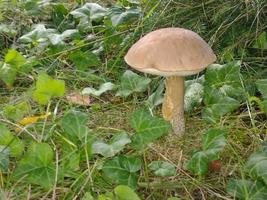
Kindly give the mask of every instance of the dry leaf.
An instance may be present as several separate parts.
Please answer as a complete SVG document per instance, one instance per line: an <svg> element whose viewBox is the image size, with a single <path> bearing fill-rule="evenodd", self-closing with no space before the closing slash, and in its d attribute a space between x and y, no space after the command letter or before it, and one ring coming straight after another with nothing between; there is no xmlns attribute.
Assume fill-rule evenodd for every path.
<svg viewBox="0 0 267 200"><path fill-rule="evenodd" d="M17 123L20 125L25 126L29 124L35 123L36 122L40 119L47 119L49 115L50 117L51 113L51 112L48 113L44 115L34 116L32 116L23 118L22 120ZM22 131L21 130L20 128L16 128L15 131L16 132Z"/></svg>
<svg viewBox="0 0 267 200"><path fill-rule="evenodd" d="M80 93L76 91L69 93L66 97L66 98L68 101L69 102L74 104L83 105L90 105L91 101L90 102L90 97L87 95L83 95Z"/></svg>

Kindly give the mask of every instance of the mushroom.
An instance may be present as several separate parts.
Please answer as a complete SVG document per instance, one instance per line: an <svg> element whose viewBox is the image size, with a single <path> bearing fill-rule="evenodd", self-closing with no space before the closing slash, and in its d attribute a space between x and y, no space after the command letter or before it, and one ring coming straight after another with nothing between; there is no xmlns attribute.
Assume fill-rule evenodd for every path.
<svg viewBox="0 0 267 200"><path fill-rule="evenodd" d="M151 74L164 76L166 77L165 84L166 89L163 101L162 110L163 116L165 120L169 121L172 125L174 133L179 135L185 133L184 106L184 77L198 73L206 68L210 64L214 62L217 59L212 50L209 46L199 35L192 31L181 28L164 28L149 33L143 37L132 46L124 58L127 64L138 71Z"/></svg>

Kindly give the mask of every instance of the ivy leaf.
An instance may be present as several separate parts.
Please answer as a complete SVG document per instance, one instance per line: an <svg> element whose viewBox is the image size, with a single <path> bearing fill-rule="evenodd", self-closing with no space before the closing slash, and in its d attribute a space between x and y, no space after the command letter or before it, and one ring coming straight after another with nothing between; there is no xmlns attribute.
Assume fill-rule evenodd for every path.
<svg viewBox="0 0 267 200"><path fill-rule="evenodd" d="M37 79L35 91L33 93L33 99L37 101L39 104L43 105L47 104L50 99L54 97L61 97L64 95L65 91L65 85L64 81L60 80L53 79L48 75L45 73L40 73Z"/></svg>
<svg viewBox="0 0 267 200"><path fill-rule="evenodd" d="M121 185L117 186L114 190L115 195L118 197L118 200L141 200L138 196L132 189L132 188L129 187L124 185Z"/></svg>
<svg viewBox="0 0 267 200"><path fill-rule="evenodd" d="M187 162L186 162L184 166L185 168L186 169L199 176L201 176L207 173L208 169L208 163L214 159L210 159L208 154L207 154L203 151L198 151L194 153L191 159Z"/></svg>
<svg viewBox="0 0 267 200"><path fill-rule="evenodd" d="M196 79L190 80L185 81L185 90L184 103L185 111L189 112L193 110L194 107L200 105L200 104L202 101L204 93L204 85L203 87L204 76L201 77Z"/></svg>
<svg viewBox="0 0 267 200"><path fill-rule="evenodd" d="M44 43L48 41L48 37L46 37L50 34L56 34L57 32L57 30L55 29L46 29L44 24L38 24L33 27L33 30L24 35L19 38L19 42L26 43Z"/></svg>
<svg viewBox="0 0 267 200"><path fill-rule="evenodd" d="M132 141L132 146L137 149L141 149L145 148L148 144L154 141L159 138L165 134L169 131L171 127L170 123L161 118L152 117L148 112L143 109L138 109L131 114L130 123L135 132L131 139Z"/></svg>
<svg viewBox="0 0 267 200"><path fill-rule="evenodd" d="M87 135L88 131L86 124L88 120L88 116L84 113L79 111L71 110L65 114L61 120L61 126L68 137L71 141L77 144L78 141L82 141L85 136Z"/></svg>
<svg viewBox="0 0 267 200"><path fill-rule="evenodd" d="M8 170L9 160L9 148L8 148L5 146L0 145L0 171L2 171L6 172Z"/></svg>
<svg viewBox="0 0 267 200"><path fill-rule="evenodd" d="M148 166L150 170L154 171L154 173L155 175L164 177L167 176L171 176L175 175L176 170L174 165L170 164L169 162L161 161L155 161L151 162Z"/></svg>
<svg viewBox="0 0 267 200"><path fill-rule="evenodd" d="M92 149L93 153L98 154L100 154L105 157L112 157L123 149L125 145L130 143L131 141L129 137L126 133L120 133L113 136L113 137L109 144L106 143L102 141L95 141L92 145Z"/></svg>
<svg viewBox="0 0 267 200"><path fill-rule="evenodd" d="M113 181L118 184L128 185L132 188L136 188L137 184L138 177L137 173L141 168L141 161L139 158L123 156L119 156L105 162L102 169L104 174Z"/></svg>
<svg viewBox="0 0 267 200"><path fill-rule="evenodd" d="M241 102L244 101L244 91L240 79L240 62L230 63L223 65L216 64L210 65L207 69L205 76L204 89L204 101L205 107L202 114L203 118L209 121L214 122L218 121L224 115L233 111L238 108Z"/></svg>
<svg viewBox="0 0 267 200"><path fill-rule="evenodd" d="M134 92L144 92L146 89L151 80L148 78L139 76L139 75L129 70L127 70L122 76L120 85L119 90L116 95L118 96L127 97Z"/></svg>
<svg viewBox="0 0 267 200"><path fill-rule="evenodd" d="M20 37L19 40L20 42L24 43L43 44L41 45L46 46L49 44L56 45L60 44L64 44L64 40L68 39L76 33L78 33L78 30L74 29L70 29L65 31L62 33L57 33L59 32L55 29L48 29L42 24L38 24L34 26L33 30L26 34Z"/></svg>
<svg viewBox="0 0 267 200"><path fill-rule="evenodd" d="M53 162L54 153L50 146L46 143L34 143L30 145L26 154L20 161L14 171L12 175L13 180L18 180L26 182L30 184L36 184L41 186L46 190L50 189L53 185L55 180L55 171L56 167L54 163Z"/></svg>
<svg viewBox="0 0 267 200"><path fill-rule="evenodd" d="M249 173L251 177L257 178L261 178L265 183L266 185L267 183L267 175L266 171L267 161L267 152L261 151L259 151L252 154L251 154L246 163L246 168Z"/></svg>
<svg viewBox="0 0 267 200"><path fill-rule="evenodd" d="M13 136L7 127L2 123L0 123L0 145L8 148L12 157L19 157L22 153L24 149L24 143L17 137Z"/></svg>
<svg viewBox="0 0 267 200"><path fill-rule="evenodd" d="M256 39L253 46L255 48L264 49L262 50L267 49L267 34L266 32L262 32Z"/></svg>
<svg viewBox="0 0 267 200"><path fill-rule="evenodd" d="M189 161L185 163L185 168L195 174L199 176L202 176L206 174L208 170L208 164L212 161L217 160L219 156L219 154L223 149L226 143L226 133L224 130L216 129L210 129L203 135L202 140L202 149L203 150L194 152L193 156L192 157Z"/></svg>
<svg viewBox="0 0 267 200"><path fill-rule="evenodd" d="M93 53L89 51L83 52L81 50L77 50L72 52L68 55L68 57L74 64L77 69L83 71L87 70L89 67L98 66L100 65L100 62L98 57Z"/></svg>
<svg viewBox="0 0 267 200"><path fill-rule="evenodd" d="M129 24L132 22L136 21L141 15L141 10L138 8L129 8L117 7L113 7L108 10L108 15L111 21L113 26L116 26L124 24Z"/></svg>
<svg viewBox="0 0 267 200"><path fill-rule="evenodd" d="M25 115L29 114L30 110L30 107L28 103L24 101L14 105L8 105L3 108L3 113L5 117L12 120L17 121L21 120Z"/></svg>
<svg viewBox="0 0 267 200"><path fill-rule="evenodd" d="M69 13L75 17L73 18L79 19L79 24L78 26L84 29L84 28L91 27L91 22L94 21L98 22L102 20L106 15L107 10L103 7L96 3L86 3L80 8L78 8Z"/></svg>
<svg viewBox="0 0 267 200"><path fill-rule="evenodd" d="M204 151L208 151L211 154L215 154L223 150L224 147L226 143L226 133L224 130L218 129L210 129L203 135L202 140L202 147Z"/></svg>
<svg viewBox="0 0 267 200"><path fill-rule="evenodd" d="M13 25L1 24L0 25L0 33L3 33L9 37L13 37L17 35L17 31Z"/></svg>
<svg viewBox="0 0 267 200"><path fill-rule="evenodd" d="M265 185L259 181L257 181L253 182L248 180L244 180L238 179L240 180L235 180L231 179L230 181L229 179L226 189L227 193L234 197L235 198L245 200L245 199L254 200L262 200L267 199L267 189L266 185Z"/></svg>
<svg viewBox="0 0 267 200"><path fill-rule="evenodd" d="M103 83L102 86L101 84L98 90L94 89L95 88L88 87L83 89L82 94L88 94L88 95L92 94L94 96L99 96L104 93L111 90L115 89L115 85L114 84L110 82L105 82L107 83Z"/></svg>
<svg viewBox="0 0 267 200"><path fill-rule="evenodd" d="M148 103L148 105L151 110L155 108L156 106L160 105L163 101L164 84L164 83L162 80L159 85L155 92L150 95L147 101Z"/></svg>
<svg viewBox="0 0 267 200"><path fill-rule="evenodd" d="M15 50L9 49L7 53L4 58L4 62L1 64L0 62L0 80L1 80L9 87L11 87L13 84L17 76L17 74L23 69L21 69L24 63L25 65L26 60L20 53Z"/></svg>
<svg viewBox="0 0 267 200"><path fill-rule="evenodd" d="M68 30L67 30L60 34L56 33L52 33L47 35L47 37L51 43L53 45L64 44L64 40L65 40L72 37L75 33L78 33L78 30L74 29L70 29Z"/></svg>
<svg viewBox="0 0 267 200"><path fill-rule="evenodd" d="M264 111L267 116L267 88L266 90L267 86L267 79L261 79L256 81L256 86L257 88L260 92L262 94L263 100Z"/></svg>

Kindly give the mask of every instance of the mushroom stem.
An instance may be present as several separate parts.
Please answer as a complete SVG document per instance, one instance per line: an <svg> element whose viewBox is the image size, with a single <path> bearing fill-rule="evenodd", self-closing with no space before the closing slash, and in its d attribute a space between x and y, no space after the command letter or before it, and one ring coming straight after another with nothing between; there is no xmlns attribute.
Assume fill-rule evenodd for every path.
<svg viewBox="0 0 267 200"><path fill-rule="evenodd" d="M162 108L163 116L165 120L169 121L172 125L173 130L175 134L180 135L181 135L185 132L184 111L184 77L176 76L168 76L170 77L166 77L165 84L166 91L165 92Z"/></svg>

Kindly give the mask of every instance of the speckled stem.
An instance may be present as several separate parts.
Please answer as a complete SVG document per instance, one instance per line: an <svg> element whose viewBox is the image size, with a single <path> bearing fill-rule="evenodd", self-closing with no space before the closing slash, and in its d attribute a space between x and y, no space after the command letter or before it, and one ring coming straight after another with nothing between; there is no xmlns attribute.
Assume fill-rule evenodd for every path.
<svg viewBox="0 0 267 200"><path fill-rule="evenodd" d="M165 92L162 109L164 119L168 121L172 124L172 126L174 133L178 135L182 135L185 131L184 110L184 77L174 76L169 76L171 77L166 77L165 84L166 91Z"/></svg>

